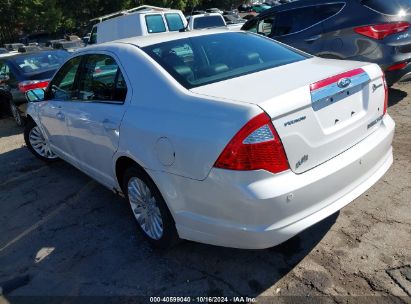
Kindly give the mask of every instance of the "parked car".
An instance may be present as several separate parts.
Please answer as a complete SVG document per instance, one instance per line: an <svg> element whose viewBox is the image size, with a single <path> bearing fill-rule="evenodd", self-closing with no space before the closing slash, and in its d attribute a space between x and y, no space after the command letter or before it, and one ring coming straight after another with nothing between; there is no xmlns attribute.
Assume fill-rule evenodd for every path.
<svg viewBox="0 0 411 304"><path fill-rule="evenodd" d="M257 12L255 13L260 13L266 10L271 8L271 6L263 4L255 4L257 5L252 5L251 7L252 11Z"/></svg>
<svg viewBox="0 0 411 304"><path fill-rule="evenodd" d="M411 15L405 12L411 10L411 2L407 0L400 0L392 2L381 0L366 0L362 1L352 0L301 0L275 7L262 13L257 17L247 22L242 29L259 33L315 55L327 58L344 59L373 62L379 64L385 73L389 86L401 80L411 79Z"/></svg>
<svg viewBox="0 0 411 304"><path fill-rule="evenodd" d="M238 11L241 13L248 13L252 12L252 7L248 5L244 4L242 4L238 7Z"/></svg>
<svg viewBox="0 0 411 304"><path fill-rule="evenodd" d="M14 54L10 56L0 58L0 105L3 113L10 111L16 122L21 127L24 123L25 111L27 107L27 102L25 96L26 91L36 88L44 88L48 85L49 80L64 61L68 57L68 53L64 51L40 51L32 53L24 53Z"/></svg>
<svg viewBox="0 0 411 304"><path fill-rule="evenodd" d="M25 45L21 43L11 43L7 44L4 44L4 47L9 51L13 51L17 52L19 48L24 47Z"/></svg>
<svg viewBox="0 0 411 304"><path fill-rule="evenodd" d="M55 49L59 49L64 50L68 52L73 52L79 49L80 48L84 47L82 40L69 41L63 40L61 41L60 41L53 43L53 48Z"/></svg>
<svg viewBox="0 0 411 304"><path fill-rule="evenodd" d="M22 43L26 45L27 45L34 42L44 46L47 42L48 40L52 39L53 35L47 32L40 32L36 33L33 33L26 36L18 40Z"/></svg>
<svg viewBox="0 0 411 304"><path fill-rule="evenodd" d="M226 27L226 23L225 20L221 14L217 13L208 13L204 14L194 15L187 18L188 24L189 29L194 30L205 29L209 28L222 27Z"/></svg>
<svg viewBox="0 0 411 304"><path fill-rule="evenodd" d="M123 193L129 201L139 230L154 246L167 247L179 238L217 245L241 248L267 248L280 243L339 210L372 186L389 168L393 160L391 144L394 131L394 122L386 112L388 94L381 69L375 64L359 62L321 59L299 51L257 34L216 29L136 37L81 49L61 67L45 91L39 89L27 92L29 100L28 119L24 134L27 146L36 157L49 162L61 157L115 192Z"/></svg>
<svg viewBox="0 0 411 304"><path fill-rule="evenodd" d="M179 10L162 9L162 10L157 9L155 10L150 9L135 12L103 21L95 25L92 30L90 39L88 44L91 45L136 36L145 36L159 33L179 31L187 27L187 22L183 13Z"/></svg>
<svg viewBox="0 0 411 304"><path fill-rule="evenodd" d="M9 51L5 48L0 48L0 54L7 54Z"/></svg>
<svg viewBox="0 0 411 304"><path fill-rule="evenodd" d="M247 21L245 19L241 18L239 14L237 12L233 11L227 11L223 13L223 17L226 22L227 25L236 24L243 24Z"/></svg>
<svg viewBox="0 0 411 304"><path fill-rule="evenodd" d="M217 8L208 8L210 9L206 9L205 12L208 13L214 13L223 14L223 11Z"/></svg>

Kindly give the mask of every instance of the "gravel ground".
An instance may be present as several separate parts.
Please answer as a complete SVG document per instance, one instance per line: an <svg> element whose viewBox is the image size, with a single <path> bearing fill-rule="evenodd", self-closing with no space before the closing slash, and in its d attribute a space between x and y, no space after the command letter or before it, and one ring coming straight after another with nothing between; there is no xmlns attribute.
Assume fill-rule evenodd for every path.
<svg viewBox="0 0 411 304"><path fill-rule="evenodd" d="M262 302L288 302L299 303L301 299L327 303L363 302L368 299L370 303L411 303L411 163L411 83L394 86L390 93L389 112L397 124L394 142L394 163L390 170L375 186L342 210L283 244L267 250L251 251L222 248L189 242L185 242L166 252L152 250L136 231L133 219L125 201L66 163L46 165L33 157L25 147L21 131L9 118L0 121L0 283L28 275L26 284L8 292L0 302L19 302L14 296L165 296L242 296L255 297Z"/></svg>

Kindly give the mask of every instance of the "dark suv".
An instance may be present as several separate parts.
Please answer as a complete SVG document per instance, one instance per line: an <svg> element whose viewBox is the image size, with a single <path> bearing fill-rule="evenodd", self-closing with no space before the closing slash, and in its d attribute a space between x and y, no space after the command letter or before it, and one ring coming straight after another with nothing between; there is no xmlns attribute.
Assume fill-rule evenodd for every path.
<svg viewBox="0 0 411 304"><path fill-rule="evenodd" d="M411 79L411 0L301 0L268 9L245 24L242 29L259 33L312 54L326 58L356 60L378 63L385 72L388 84L391 85L399 81Z"/></svg>

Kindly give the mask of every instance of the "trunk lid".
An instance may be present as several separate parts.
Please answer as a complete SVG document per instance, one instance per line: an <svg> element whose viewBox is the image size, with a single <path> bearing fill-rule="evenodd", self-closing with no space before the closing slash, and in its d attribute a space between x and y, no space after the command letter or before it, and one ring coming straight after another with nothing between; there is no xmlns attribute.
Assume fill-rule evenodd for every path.
<svg viewBox="0 0 411 304"><path fill-rule="evenodd" d="M385 94L381 69L377 65L358 62L331 60L313 58L307 60L252 74L192 89L194 93L255 104L261 107L270 117L282 141L291 169L296 173L302 173L323 163L348 149L365 138L378 128L383 117Z"/></svg>

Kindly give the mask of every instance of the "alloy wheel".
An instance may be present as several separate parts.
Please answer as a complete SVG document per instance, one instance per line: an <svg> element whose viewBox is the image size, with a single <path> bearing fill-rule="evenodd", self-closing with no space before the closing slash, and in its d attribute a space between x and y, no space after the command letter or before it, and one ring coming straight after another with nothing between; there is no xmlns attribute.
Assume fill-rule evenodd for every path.
<svg viewBox="0 0 411 304"><path fill-rule="evenodd" d="M134 215L137 221L141 228L151 239L158 240L162 237L164 232L162 216L156 199L145 182L140 179L136 177L132 177L128 183L128 196L131 207Z"/></svg>
<svg viewBox="0 0 411 304"><path fill-rule="evenodd" d="M48 159L55 159L58 157L51 150L48 143L43 136L41 131L37 125L30 130L29 135L29 140L30 144L36 153L37 153L41 156Z"/></svg>

